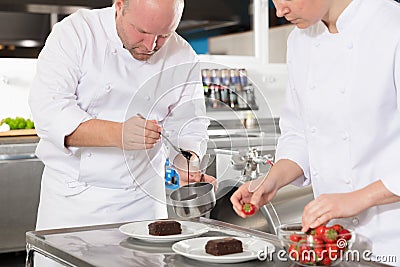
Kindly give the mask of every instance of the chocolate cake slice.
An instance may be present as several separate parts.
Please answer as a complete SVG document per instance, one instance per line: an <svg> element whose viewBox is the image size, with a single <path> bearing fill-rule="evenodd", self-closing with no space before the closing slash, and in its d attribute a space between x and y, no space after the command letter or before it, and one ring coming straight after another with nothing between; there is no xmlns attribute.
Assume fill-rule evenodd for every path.
<svg viewBox="0 0 400 267"><path fill-rule="evenodd" d="M233 238L223 238L219 239L209 240L206 245L205 250L206 248L206 253L211 254L215 256L218 256L230 254L243 252L242 242L240 240Z"/></svg>
<svg viewBox="0 0 400 267"><path fill-rule="evenodd" d="M179 222L175 221L158 221L151 223L148 225L149 233L150 235L161 236L180 234L182 233L182 230L181 225Z"/></svg>

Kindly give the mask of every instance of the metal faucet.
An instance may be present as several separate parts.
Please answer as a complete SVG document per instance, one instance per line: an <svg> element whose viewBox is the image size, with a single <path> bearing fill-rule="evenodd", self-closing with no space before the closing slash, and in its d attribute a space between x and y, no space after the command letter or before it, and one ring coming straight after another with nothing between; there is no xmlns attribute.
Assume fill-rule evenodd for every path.
<svg viewBox="0 0 400 267"><path fill-rule="evenodd" d="M257 148L249 148L249 151L244 155L240 155L234 154L231 158L231 162L233 169L241 171L241 179L245 181L256 179L260 176L261 172L260 171L260 166L261 164L273 166L273 155L269 154L261 156Z"/></svg>

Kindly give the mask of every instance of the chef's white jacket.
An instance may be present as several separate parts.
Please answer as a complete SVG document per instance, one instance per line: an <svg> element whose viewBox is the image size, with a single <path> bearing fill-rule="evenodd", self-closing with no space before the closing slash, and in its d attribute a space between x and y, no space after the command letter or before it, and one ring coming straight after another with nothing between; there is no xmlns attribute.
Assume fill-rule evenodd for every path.
<svg viewBox="0 0 400 267"><path fill-rule="evenodd" d="M175 32L161 49L147 61L138 61L125 49L117 34L115 19L115 7L109 7L104 9L79 11L55 25L38 59L37 73L32 86L29 101L38 134L41 138L36 151L37 155L44 163L46 167L43 178L45 184L42 188L55 192L60 196L74 196L90 188L114 189L129 193L141 191L140 199L145 196L150 201L161 203L165 210L164 167L166 155L163 144L159 143L152 149L126 151L111 147L64 147L64 137L70 134L83 122L92 118L121 122L139 113L158 122L178 146L195 152L201 156L205 153L208 121L205 117L205 107L198 58L188 43ZM144 213L152 214L153 210L149 207L147 211L131 212L128 218L114 218L114 221L136 219L135 214L141 213L140 218L145 219ZM119 207L113 206L112 210L124 209L124 203ZM146 218L161 217L158 215L150 215ZM85 203L82 199L81 208L85 209ZM45 208L44 208L43 214L51 214ZM121 198L128 199L129 195Z"/></svg>
<svg viewBox="0 0 400 267"><path fill-rule="evenodd" d="M282 134L278 142L276 157L290 159L297 163L304 171L304 176L294 182L298 184L308 184L311 180L315 196L328 193L350 192L364 187L380 179L391 192L400 196L400 6L396 2L388 0L353 0L340 16L337 22L338 34L331 34L325 25L321 22L307 29L294 29L288 40L288 54L287 58L289 78L286 103L281 115L280 124ZM357 232L366 236L373 241L373 252L377 255L396 255L400 265L400 203L372 207L355 218L350 218L350 222ZM342 205L351 205L351 203L342 203Z"/></svg>

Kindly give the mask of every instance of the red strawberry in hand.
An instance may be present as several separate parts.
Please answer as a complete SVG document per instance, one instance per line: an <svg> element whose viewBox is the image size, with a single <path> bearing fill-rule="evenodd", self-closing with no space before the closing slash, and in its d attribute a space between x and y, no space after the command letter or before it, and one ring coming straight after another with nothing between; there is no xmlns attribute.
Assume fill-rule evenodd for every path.
<svg viewBox="0 0 400 267"><path fill-rule="evenodd" d="M250 216L248 215L253 215L255 213L255 209L256 209L254 205L250 203L245 203L247 204L243 204L242 208L242 212L243 211L245 215Z"/></svg>

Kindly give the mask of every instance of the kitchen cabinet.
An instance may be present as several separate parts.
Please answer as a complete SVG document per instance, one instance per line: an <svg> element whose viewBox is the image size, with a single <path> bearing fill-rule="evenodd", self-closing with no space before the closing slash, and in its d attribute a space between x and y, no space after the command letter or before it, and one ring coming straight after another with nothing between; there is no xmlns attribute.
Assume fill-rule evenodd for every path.
<svg viewBox="0 0 400 267"><path fill-rule="evenodd" d="M41 178L44 166L43 164L34 154L36 143L15 143L1 144L7 138L0 138L0 227L0 252L21 251L25 249L25 233L35 229L37 208L38 207ZM21 141L27 139L18 139Z"/></svg>

